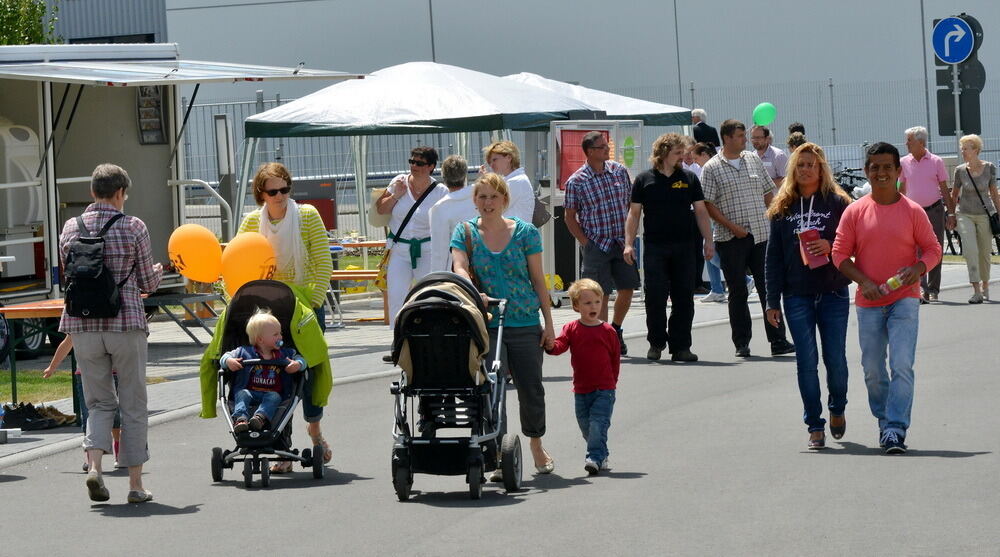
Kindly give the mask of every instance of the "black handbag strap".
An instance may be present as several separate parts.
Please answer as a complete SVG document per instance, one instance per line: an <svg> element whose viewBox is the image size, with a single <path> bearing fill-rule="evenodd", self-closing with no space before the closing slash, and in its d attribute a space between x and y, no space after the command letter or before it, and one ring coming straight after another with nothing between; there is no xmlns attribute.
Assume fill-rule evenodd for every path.
<svg viewBox="0 0 1000 557"><path fill-rule="evenodd" d="M990 212L986 205L984 200L979 191L975 181L968 166L967 165L966 170L971 182L972 182L973 188L982 205L987 216L990 216ZM984 173L988 168L984 166ZM998 207L997 210L1000 210Z"/></svg>
<svg viewBox="0 0 1000 557"><path fill-rule="evenodd" d="M392 237L393 240L400 238L400 235L420 205L428 196L435 187L437 183L433 178L430 184L405 216L401 224L394 235Z"/></svg>

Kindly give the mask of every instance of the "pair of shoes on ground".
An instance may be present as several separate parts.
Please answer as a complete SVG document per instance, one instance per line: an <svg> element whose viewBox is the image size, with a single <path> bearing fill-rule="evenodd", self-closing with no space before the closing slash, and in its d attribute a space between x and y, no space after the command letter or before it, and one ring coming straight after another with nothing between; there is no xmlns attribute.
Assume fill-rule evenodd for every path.
<svg viewBox="0 0 1000 557"><path fill-rule="evenodd" d="M537 474L550 474L554 471L555 465L554 460L550 456L544 464L535 466ZM498 483L503 481L503 474L501 468L497 468L489 475L489 481L492 482Z"/></svg>
<svg viewBox="0 0 1000 557"><path fill-rule="evenodd" d="M64 422L60 419L56 419L42 414L39 410L30 403L22 403L15 405L6 403L3 407L4 412L3 416L2 427L8 429L17 428L26 431L34 431L58 427Z"/></svg>
<svg viewBox="0 0 1000 557"><path fill-rule="evenodd" d="M969 304L982 304L985 299L984 295L978 292L977 292L972 295L968 301Z"/></svg>
<svg viewBox="0 0 1000 557"><path fill-rule="evenodd" d="M795 345L785 339L771 343L771 355L776 356L793 353L795 353ZM749 345L737 345L735 353L736 357L747 358L751 356Z"/></svg>
<svg viewBox="0 0 1000 557"><path fill-rule="evenodd" d="M616 331L620 345L620 356L627 356L627 346L623 338L623 331L622 326L611 323L612 327Z"/></svg>
<svg viewBox="0 0 1000 557"><path fill-rule="evenodd" d="M95 502L107 502L110 498L110 493L104 483L103 478L96 470L92 470L87 473L86 485L90 499ZM128 503L136 504L148 502L153 500L153 495L150 491L143 489L138 490L130 490L127 495L126 499Z"/></svg>
<svg viewBox="0 0 1000 557"><path fill-rule="evenodd" d="M683 349L672 353L671 360L677 362L694 362L698 361L698 356L687 349ZM650 346L646 356L649 361L656 361L660 360L663 351L665 347Z"/></svg>
<svg viewBox="0 0 1000 557"><path fill-rule="evenodd" d="M903 454L907 452L907 447L905 444L905 435L889 430L880 433L880 447L884 449L884 454L890 455Z"/></svg>
<svg viewBox="0 0 1000 557"><path fill-rule="evenodd" d="M725 293L720 293L710 292L700 300L700 303L724 303L727 298Z"/></svg>
<svg viewBox="0 0 1000 557"><path fill-rule="evenodd" d="M608 458L598 462L588 457L585 459L584 470L590 475L597 475L601 471L607 471L611 470L610 462Z"/></svg>
<svg viewBox="0 0 1000 557"><path fill-rule="evenodd" d="M835 439L841 439L844 435L846 431L846 418L843 414L839 415L831 414L830 419L830 424L831 436ZM823 430L810 432L807 448L811 450L821 450L826 448L826 436Z"/></svg>

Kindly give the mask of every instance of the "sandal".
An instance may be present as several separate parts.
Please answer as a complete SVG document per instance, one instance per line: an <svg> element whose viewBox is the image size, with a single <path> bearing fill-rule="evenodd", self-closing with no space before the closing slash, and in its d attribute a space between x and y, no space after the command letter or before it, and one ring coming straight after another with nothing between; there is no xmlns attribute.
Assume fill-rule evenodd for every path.
<svg viewBox="0 0 1000 557"><path fill-rule="evenodd" d="M332 450L328 443L322 435L314 437L310 437L314 446L318 445L323 447L323 463L329 463L332 458Z"/></svg>
<svg viewBox="0 0 1000 557"><path fill-rule="evenodd" d="M293 463L290 461L278 461L271 464L270 469L271 474L279 474L290 473L293 468Z"/></svg>

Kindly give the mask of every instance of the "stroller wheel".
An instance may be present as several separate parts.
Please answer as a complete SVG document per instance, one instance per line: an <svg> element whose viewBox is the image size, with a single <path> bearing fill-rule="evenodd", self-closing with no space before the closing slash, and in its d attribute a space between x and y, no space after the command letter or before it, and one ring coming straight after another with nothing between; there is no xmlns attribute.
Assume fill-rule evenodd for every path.
<svg viewBox="0 0 1000 557"><path fill-rule="evenodd" d="M480 499L482 494L483 480L483 465L481 461L477 461L469 465L467 479L469 486L469 490L470 498L474 500Z"/></svg>
<svg viewBox="0 0 1000 557"><path fill-rule="evenodd" d="M304 448L301 453L301 466L306 469L312 465L312 449L308 448Z"/></svg>
<svg viewBox="0 0 1000 557"><path fill-rule="evenodd" d="M270 463L268 458L262 458L260 462L261 480L261 487L269 487L270 481Z"/></svg>
<svg viewBox="0 0 1000 557"><path fill-rule="evenodd" d="M522 477L523 465L521 447L519 436L512 434L505 434L502 439L501 450L501 459L500 466L502 471L504 487L507 492L514 492L520 490Z"/></svg>
<svg viewBox="0 0 1000 557"><path fill-rule="evenodd" d="M253 460L249 458L244 461L244 469L243 473L244 479L244 484L247 489L253 487Z"/></svg>
<svg viewBox="0 0 1000 557"><path fill-rule="evenodd" d="M322 445L315 445L312 450L312 465L313 477L316 479L322 479L324 476L324 464L323 459L324 449Z"/></svg>
<svg viewBox="0 0 1000 557"><path fill-rule="evenodd" d="M212 457L211 464L212 478L214 482L223 482L223 453L221 448L216 447L212 449Z"/></svg>
<svg viewBox="0 0 1000 557"><path fill-rule="evenodd" d="M409 469L405 467L400 466L394 467L393 478L393 484L399 501L405 501L409 499L412 483L412 476Z"/></svg>

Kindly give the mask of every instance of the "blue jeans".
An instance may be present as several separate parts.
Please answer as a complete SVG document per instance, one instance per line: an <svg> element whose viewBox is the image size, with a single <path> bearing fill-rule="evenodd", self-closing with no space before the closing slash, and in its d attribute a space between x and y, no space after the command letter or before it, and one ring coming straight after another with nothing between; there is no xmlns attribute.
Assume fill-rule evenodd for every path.
<svg viewBox="0 0 1000 557"><path fill-rule="evenodd" d="M282 400L279 393L272 391L256 391L248 389L242 389L236 393L233 415L234 420L241 417L248 418L256 405L256 410L254 413L263 415L271 422Z"/></svg>
<svg viewBox="0 0 1000 557"><path fill-rule="evenodd" d="M720 259L717 251L713 256L713 258L707 262L707 269L709 277L711 292L717 294L725 294L725 288L723 284Z"/></svg>
<svg viewBox="0 0 1000 557"><path fill-rule="evenodd" d="M616 390L599 390L583 394L575 393L575 410L579 426L583 437L587 442L587 452L586 457L599 464L609 457L609 452L607 446L607 434L611 424L611 417L615 401Z"/></svg>
<svg viewBox="0 0 1000 557"><path fill-rule="evenodd" d="M848 287L837 290L819 295L799 296L784 296L784 316L796 347L796 358L798 386L804 409L803 417L809 432L824 431L826 422L822 417L821 393L818 372L819 352L815 335L818 328L822 346L822 355L825 368L828 395L827 406L831 415L843 415L847 403L848 373L846 354L846 337L850 305Z"/></svg>
<svg viewBox="0 0 1000 557"><path fill-rule="evenodd" d="M862 360L871 411L878 420L880 431L885 432L891 431L904 436L909 426L913 397L915 351L917 342L919 298L903 298L888 306L876 307L857 307L857 312ZM888 364L891 369L891 378L887 371L886 360L888 347Z"/></svg>

